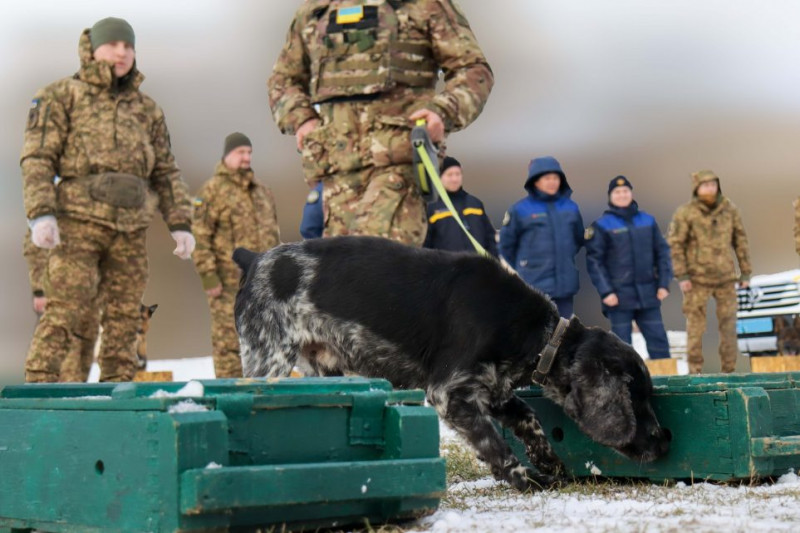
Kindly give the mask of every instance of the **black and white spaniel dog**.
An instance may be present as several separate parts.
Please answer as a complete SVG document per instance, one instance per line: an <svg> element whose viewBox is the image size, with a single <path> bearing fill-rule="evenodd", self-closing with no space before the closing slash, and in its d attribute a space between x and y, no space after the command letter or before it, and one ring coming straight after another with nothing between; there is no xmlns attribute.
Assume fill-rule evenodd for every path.
<svg viewBox="0 0 800 533"><path fill-rule="evenodd" d="M582 325L578 318L560 319L552 300L506 270L496 261L471 254L412 248L385 239L366 237L341 237L284 244L260 255L240 248L233 255L244 273L234 309L245 377L287 377L301 356L319 376L341 376L344 372L389 380L396 388L422 388L442 419L468 440L496 477L521 490L554 486L563 470L531 408L512 393L514 389L530 385L535 369L545 394L564 410L590 438L638 461L651 461L668 452L670 433L661 428L650 404L652 382L643 361L632 348L607 331ZM539 472L523 467L493 425L492 418L511 430L525 444L527 456Z"/></svg>

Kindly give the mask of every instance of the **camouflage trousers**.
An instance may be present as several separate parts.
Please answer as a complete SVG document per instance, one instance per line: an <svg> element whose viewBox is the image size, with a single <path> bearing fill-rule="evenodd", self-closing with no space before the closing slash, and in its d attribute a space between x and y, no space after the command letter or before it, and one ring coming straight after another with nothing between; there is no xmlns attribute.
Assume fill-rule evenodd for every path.
<svg viewBox="0 0 800 533"><path fill-rule="evenodd" d="M721 371L725 373L734 372L738 353L736 327L737 299L735 284L731 282L718 285L707 285L693 282L691 290L683 295L683 303L682 308L687 320L687 353L690 373L696 374L702 372L703 364L702 336L706 329L707 323L706 314L708 301L712 296L716 301L716 314L718 322L719 336L719 354L721 362Z"/></svg>
<svg viewBox="0 0 800 533"><path fill-rule="evenodd" d="M238 335L235 328L234 305L237 288L237 283L223 283L223 291L219 297L208 297L211 316L211 335L213 360L216 378L239 378L243 376Z"/></svg>
<svg viewBox="0 0 800 533"><path fill-rule="evenodd" d="M411 165L394 165L385 167L368 167L353 172L337 174L325 179L323 189L323 205L325 222L323 237L346 235L366 235L383 237L414 246L422 246L427 229L426 208L418 189Z"/></svg>
<svg viewBox="0 0 800 533"><path fill-rule="evenodd" d="M140 310L141 299L146 286L148 266L146 251L145 230L130 232L119 232L95 223L60 217L58 221L61 243L49 253L44 292L48 298L47 307L36 328L26 361L26 382L58 382L63 363L72 349L86 339L86 330L93 316L97 316L96 300L101 286L106 303L102 319L103 332L99 359L100 381L130 381L136 373L135 334L141 323Z"/></svg>
<svg viewBox="0 0 800 533"><path fill-rule="evenodd" d="M79 325L60 370L59 382L87 382L94 358L95 349L99 333L100 317L100 308L94 301L91 308L95 311L84 314L83 323Z"/></svg>

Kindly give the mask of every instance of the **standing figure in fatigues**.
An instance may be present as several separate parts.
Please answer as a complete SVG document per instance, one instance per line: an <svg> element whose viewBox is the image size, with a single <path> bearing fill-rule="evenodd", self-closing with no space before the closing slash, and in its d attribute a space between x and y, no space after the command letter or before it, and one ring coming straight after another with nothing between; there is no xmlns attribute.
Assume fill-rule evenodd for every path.
<svg viewBox="0 0 800 533"><path fill-rule="evenodd" d="M351 234L379 236L418 246L422 244L426 233L425 208L413 171L410 131L417 119L425 119L432 142L442 143L446 133L466 128L481 112L493 86L493 75L463 13L449 0L378 0L363 4L349 0L307 0L297 11L268 83L270 108L281 132L295 136L308 184L324 179L323 202L326 217L323 237ZM435 88L440 69L444 74L444 90L437 94Z"/></svg>
<svg viewBox="0 0 800 533"><path fill-rule="evenodd" d="M252 146L248 137L238 132L229 135L225 140L222 159L217 165L213 176L205 182L194 201L193 228L198 242L192 258L208 299L212 321L212 342L215 373L217 378L243 377L234 314L234 302L242 273L231 257L237 246L260 252L265 251L279 244L279 231L274 198L271 190L255 180L251 165Z"/></svg>
<svg viewBox="0 0 800 533"><path fill-rule="evenodd" d="M793 201L794 213L794 229L793 227L794 234L796 254L800 255L800 196Z"/></svg>
<svg viewBox="0 0 800 533"><path fill-rule="evenodd" d="M611 330L624 342L632 344L632 322L635 320L646 342L648 354L651 359L670 358L670 349L661 313L661 303L669 294L669 283L672 277L672 271L669 248L653 216L641 210L633 197L631 182L625 176L618 176L610 181L608 189L609 207L601 217L588 227L585 233L588 273L601 298L603 314L611 321Z"/></svg>
<svg viewBox="0 0 800 533"><path fill-rule="evenodd" d="M99 362L101 381L128 381L135 376L137 361L135 351L137 329L141 325L140 306L147 279L146 230L158 208L177 244L174 254L188 260L195 245L191 230L191 201L172 154L164 114L154 101L138 89L144 78L135 65L134 30L122 19L107 17L82 33L79 43L80 69L74 76L57 81L38 92L32 101L21 158L25 208L34 245L50 249L44 292L48 298L46 310L37 327L26 361L26 382L55 382L72 342L79 338L88 313L96 313L94 302L101 284L107 303L102 320L104 332ZM53 183L56 174L61 178L57 186Z"/></svg>
<svg viewBox="0 0 800 533"><path fill-rule="evenodd" d="M706 329L706 306L709 298L715 298L720 341L719 350L722 372L729 373L734 371L738 352L736 329L737 297L736 288L737 282L744 288L748 287L751 271L748 242L738 208L727 198L722 195L719 178L710 170L702 170L692 174L693 200L677 208L670 225L668 238L675 276L683 293L683 311L687 321L687 348L690 373L701 373L703 366L702 336ZM738 275L734 259L734 253L738 262L739 270Z"/></svg>

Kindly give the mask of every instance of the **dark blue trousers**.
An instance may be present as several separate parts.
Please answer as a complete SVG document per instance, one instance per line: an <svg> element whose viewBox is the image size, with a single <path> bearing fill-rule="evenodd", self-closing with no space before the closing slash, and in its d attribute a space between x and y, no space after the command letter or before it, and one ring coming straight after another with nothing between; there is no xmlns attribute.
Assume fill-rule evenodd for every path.
<svg viewBox="0 0 800 533"><path fill-rule="evenodd" d="M622 310L611 308L607 309L607 316L611 322L611 330L623 341L630 344L632 335L632 321L635 320L646 342L646 346L651 359L670 358L669 344L663 323L660 306L646 309L628 310Z"/></svg>
<svg viewBox="0 0 800 533"><path fill-rule="evenodd" d="M568 319L572 316L574 308L574 297L567 297L563 298L551 298L556 305L560 316Z"/></svg>

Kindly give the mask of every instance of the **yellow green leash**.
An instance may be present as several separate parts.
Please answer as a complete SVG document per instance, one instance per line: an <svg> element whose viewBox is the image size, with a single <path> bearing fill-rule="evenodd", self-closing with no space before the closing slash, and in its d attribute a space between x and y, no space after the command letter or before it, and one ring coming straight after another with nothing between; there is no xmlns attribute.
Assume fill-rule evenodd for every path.
<svg viewBox="0 0 800 533"><path fill-rule="evenodd" d="M477 252L481 255L487 257L492 257L466 228L457 211L453 205L442 183L433 161L436 157L436 150L427 132L424 119L417 120L416 125L412 130L411 141L414 148L413 159L417 172L418 181L422 195L428 201L435 201L437 193L468 238Z"/></svg>

